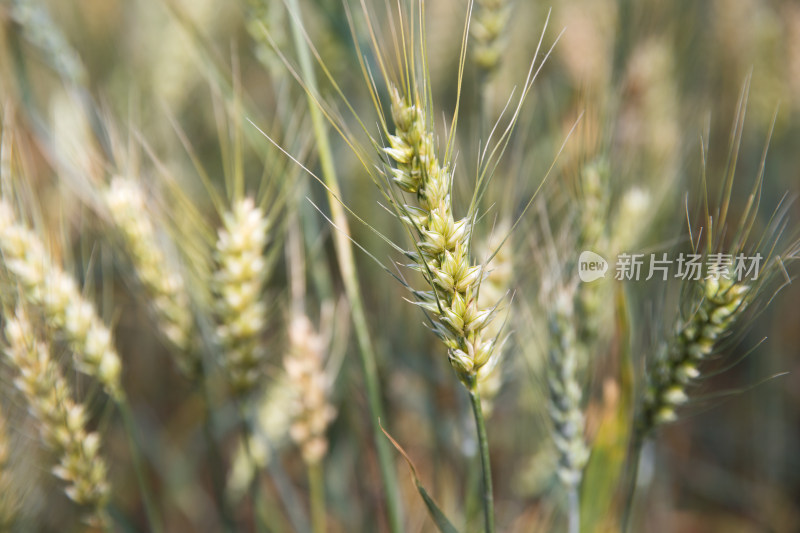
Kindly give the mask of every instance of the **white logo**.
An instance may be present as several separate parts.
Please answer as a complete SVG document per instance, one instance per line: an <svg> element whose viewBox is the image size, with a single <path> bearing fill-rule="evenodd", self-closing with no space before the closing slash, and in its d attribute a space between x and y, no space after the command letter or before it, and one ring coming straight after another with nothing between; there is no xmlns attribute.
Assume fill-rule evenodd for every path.
<svg viewBox="0 0 800 533"><path fill-rule="evenodd" d="M579 257L578 266L578 274L581 281L586 282L591 282L604 277L608 269L608 262L600 255L591 251L582 251Z"/></svg>

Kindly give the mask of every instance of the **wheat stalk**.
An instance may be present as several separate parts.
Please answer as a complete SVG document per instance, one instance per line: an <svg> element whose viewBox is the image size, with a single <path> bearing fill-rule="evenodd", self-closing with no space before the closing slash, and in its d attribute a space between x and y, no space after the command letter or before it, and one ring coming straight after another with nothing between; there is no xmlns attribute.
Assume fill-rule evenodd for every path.
<svg viewBox="0 0 800 533"><path fill-rule="evenodd" d="M284 447L293 420L292 407L296 402L294 389L285 373L272 379L263 392L256 405L252 434L243 436L236 448L227 482L227 491L235 499L241 498L256 476L258 471L267 467L274 457L275 452Z"/></svg>

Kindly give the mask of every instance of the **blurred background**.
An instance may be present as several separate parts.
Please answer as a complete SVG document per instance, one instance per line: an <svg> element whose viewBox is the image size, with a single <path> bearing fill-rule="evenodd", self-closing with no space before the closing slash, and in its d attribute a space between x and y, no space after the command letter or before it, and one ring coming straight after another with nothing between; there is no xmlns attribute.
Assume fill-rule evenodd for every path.
<svg viewBox="0 0 800 533"><path fill-rule="evenodd" d="M687 210L696 229L701 222L703 158L710 199L717 197L731 152L730 141L744 87L750 82L730 216L732 227L756 180L765 145L769 142L757 228L764 228L782 197L800 194L800 4L791 0L692 1L566 0L552 4L528 0L500 0L499 36L471 32L456 139L455 210L465 213L477 172L479 149L512 95L517 99L532 61L538 66L552 47L523 106L514 134L487 191L482 239L491 240L500 224L521 220L504 248L508 256L509 333L489 422L499 531L562 531L563 503L552 458L543 365L548 332L541 321L550 250L564 263L575 262L580 251L572 228L586 212L600 232L620 236L617 251L651 253L685 244ZM81 276L114 328L153 492L168 531L219 531L212 494L233 482L215 477L199 391L177 371L120 259L116 259L87 203L93 181L64 176L86 164L103 180L120 168L134 169L160 200L144 213L180 247L185 221L174 189L214 228L221 219L198 168L222 191L228 164L222 137L241 130L247 192L286 191L274 237L278 256L265 294L270 320L264 339L269 352L263 388L268 398L282 375L293 276L308 281L304 304L315 324L322 322L321 302L340 300L343 291L324 189L270 143L256 126L315 172L319 168L304 90L293 75L297 59L287 7L278 1L144 0L3 0L0 4L0 89L4 120L12 121L26 161L25 185L57 256ZM636 517L642 532L800 532L800 286L784 287L764 311L749 318L726 348L725 361L734 361L768 338L738 365L700 384L698 398L644 450ZM471 532L480 524L478 503L464 496L479 466L467 397L448 364L445 352L402 287L369 256L356 250L358 274L377 362L386 419L381 423L410 455L424 484L455 523ZM584 531L613 531L625 448L616 412L636 387L646 359L673 327L678 313L674 286L652 282L616 284L609 280L598 303L611 317L584 374L588 441L599 443L584 484ZM328 452L324 465L329 531L387 531L361 368L340 307L336 326L341 363L332 378L331 401L338 413L327 432ZM338 90L316 64L322 100L361 146L367 143L342 94L372 135L380 135L376 110L360 72L359 53L375 68L359 4L348 1L355 24L353 32L341 0L300 0L305 29ZM273 449L258 481L272 506L269 531L294 531L307 506L307 484L300 455L279 415L287 408L273 397L263 410ZM437 0L426 3L426 36L435 125L442 137L454 118L466 0ZM381 195L344 139L329 129L344 204L368 224L407 248L403 230L381 205ZM146 531L121 424L95 401L93 423L102 429L113 484L112 513L121 530ZM34 460L21 512L36 531L59 531L73 511ZM407 531L434 531L405 464L394 456ZM223 472L232 472L238 447L237 429L223 390L215 436ZM405 261L366 225L350 218L353 240L386 265ZM289 228L302 228L306 270L299 275L286 260ZM592 212L584 169L601 164L604 207ZM385 4L366 2L381 39L392 40ZM795 202L788 210L785 244L797 238L800 210ZM243 498L234 515L243 530L250 530L248 500ZM627 299L627 322L614 321L620 295ZM625 381L621 353L630 353L633 382ZM15 443L33 439L20 420ZM412 284L420 280L401 266L396 270ZM191 263L193 254L184 249L179 262ZM89 146L97 158L82 163ZM489 4L476 2L475 17Z"/></svg>

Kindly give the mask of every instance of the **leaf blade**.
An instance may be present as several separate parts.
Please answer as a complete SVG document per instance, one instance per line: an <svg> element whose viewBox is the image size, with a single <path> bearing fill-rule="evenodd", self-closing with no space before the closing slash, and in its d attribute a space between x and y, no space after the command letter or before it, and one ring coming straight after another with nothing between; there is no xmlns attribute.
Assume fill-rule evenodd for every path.
<svg viewBox="0 0 800 533"><path fill-rule="evenodd" d="M441 533L459 533L457 529L448 518L422 484L417 474L416 468L407 453L402 447L386 430L379 421L380 429L400 454L402 455L409 467L416 487L425 504L431 518Z"/></svg>

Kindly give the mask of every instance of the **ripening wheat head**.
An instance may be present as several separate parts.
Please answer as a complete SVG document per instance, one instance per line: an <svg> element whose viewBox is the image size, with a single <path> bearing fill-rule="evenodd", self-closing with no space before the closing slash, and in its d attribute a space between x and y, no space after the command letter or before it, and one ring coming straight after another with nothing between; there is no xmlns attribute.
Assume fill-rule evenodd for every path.
<svg viewBox="0 0 800 533"><path fill-rule="evenodd" d="M246 198L235 203L230 211L223 215L223 227L219 230L215 253L216 269L214 274L215 314L217 321L216 333L223 351L221 363L227 372L231 384L238 392L247 392L255 386L260 376L259 370L265 355L261 334L266 322L266 306L263 292L267 271L267 265L264 252L268 236L268 223L261 208L256 206L252 198Z"/></svg>
<svg viewBox="0 0 800 533"><path fill-rule="evenodd" d="M790 280L786 265L798 257L798 240L784 246L784 233L788 223L786 215L788 207L785 197L774 211L766 228L758 238L751 238L758 214L766 155L765 148L759 172L737 226L732 229L727 227L738 149L744 121L744 108L749 86L747 82L743 90L731 140L731 155L723 184L720 205L711 211L706 198L704 235L698 236L698 242L692 241L692 253L707 269L701 276L685 278L681 298L681 308L685 313L677 318L671 338L661 346L645 377L645 397L637 418L637 431L644 436L661 424L676 420L678 408L690 401L692 385L704 377L702 364L714 355L722 353L725 340L732 336L746 319L771 301L775 294L774 279L782 276L788 284Z"/></svg>
<svg viewBox="0 0 800 533"><path fill-rule="evenodd" d="M362 73L377 114L380 130L377 135L366 126L369 121L359 117L329 70L323 70L370 141L366 147L334 110L329 109L311 89L305 88L356 155L364 169L379 189L390 210L403 225L408 238L408 244L399 244L372 228L388 244L411 261L408 267L418 272L424 280L424 287L413 287L404 280L398 279L413 295L412 302L424 310L431 328L447 348L448 360L462 382L470 389L491 373L499 356L498 347L506 341L498 332L487 329L497 315L502 302L479 299L482 283L487 276L488 266L477 259L473 228L483 214L478 207L487 189L494 169L508 144L536 75L543 33L518 98L508 106L508 113L483 143L471 201L463 206L456 205L453 193L455 175L455 132L457 128L473 3L469 2L462 36L457 80L456 107L446 140L438 137L433 118L435 114L431 93L424 16L425 2L417 1L401 7L389 20L390 32L382 33L366 5L362 5L372 58L364 50L359 57ZM504 12L502 2L483 2L490 11ZM372 64L377 64L378 76L373 76ZM388 111L382 104L388 100Z"/></svg>
<svg viewBox="0 0 800 533"><path fill-rule="evenodd" d="M6 313L5 338L8 343L6 353L12 365L20 375L13 382L27 401L30 413L39 422L39 429L43 442L58 457L58 463L52 470L53 475L67 483L65 492L70 499L90 510L87 519L90 523L100 525L106 522L105 506L109 493L106 464L99 455L100 435L86 430L86 411L83 404L75 402L71 391L57 363L51 358L49 345L38 339L35 329L20 306L16 311Z"/></svg>
<svg viewBox="0 0 800 533"><path fill-rule="evenodd" d="M564 486L579 486L589 453L585 438L585 420L583 403L584 387L579 378L579 374L585 365L576 336L575 311L575 287L562 286L555 289L548 301L548 323L550 334L548 345L548 367L547 380L549 395L549 404L548 411L553 427L553 438L558 454L558 474Z"/></svg>
<svg viewBox="0 0 800 533"><path fill-rule="evenodd" d="M178 352L178 362L182 371L191 377L196 374L198 362L190 353L193 321L188 294L182 275L167 259L159 244L155 227L150 217L147 198L140 182L132 178L124 176L115 176L101 196L116 231L120 236L134 269L136 275L145 293L157 325L162 334Z"/></svg>
<svg viewBox="0 0 800 533"><path fill-rule="evenodd" d="M488 258L485 263L486 276L482 284L478 299L479 307L491 307L506 298L511 288L514 272L514 255L512 251L513 245L505 240L512 225L507 221L502 221L492 232L481 247L481 254ZM503 375L502 368L498 367L495 371L484 375L478 383L479 390L484 411L488 417L492 414L494 406L494 401L503 384ZM487 326L487 334L492 337L498 336L502 333L503 323L499 320L493 320ZM502 361L502 354L498 352L498 360ZM501 345L497 350L503 350Z"/></svg>
<svg viewBox="0 0 800 533"><path fill-rule="evenodd" d="M234 454L227 482L227 492L235 500L240 499L251 485L253 478L273 460L274 455L286 447L290 428L294 418L292 411L296 402L295 389L285 372L270 380L269 386L265 387L256 401L252 423L254 427L252 434L243 437Z"/></svg>
<svg viewBox="0 0 800 533"><path fill-rule="evenodd" d="M327 453L328 443L325 434L328 426L335 417L337 411L330 402L331 382L325 371L325 364L329 343L324 334L315 331L313 324L306 315L299 313L292 317L289 326L289 346L283 362L284 368L295 393L295 402L292 410L293 420L289 433L294 442L300 447L303 458L308 464L318 463Z"/></svg>
<svg viewBox="0 0 800 533"><path fill-rule="evenodd" d="M23 300L43 312L50 324L66 337L74 356L75 367L80 371L96 379L111 397L119 401L124 395L120 381L121 361L114 345L111 332L98 317L94 305L82 294L73 278L52 260L39 236L17 219L12 207L6 199L0 199L0 250L2 254L2 262L12 282L20 285Z"/></svg>
<svg viewBox="0 0 800 533"><path fill-rule="evenodd" d="M475 47L472 53L472 59L479 68L488 74L498 68L501 63L506 47L506 34L513 10L508 0L476 0L476 4L472 24L470 30L475 43Z"/></svg>
<svg viewBox="0 0 800 533"><path fill-rule="evenodd" d="M414 203L395 204L402 221L410 228L416 239L415 247L406 253L414 262L413 267L421 273L428 285L428 290L414 291L418 305L436 319L434 330L448 348L449 360L463 382L471 388L484 366L488 371L497 339L484 334L485 329L495 315L496 306L478 307L479 288L484 275L484 267L470 258L471 221L467 216L456 220L452 205L452 172L449 166L439 162L433 134L416 89L409 95L403 96L395 86L391 88L391 111L395 129L385 150L394 163L390 170L392 182L403 192L415 195ZM397 194L398 202L408 200Z"/></svg>
<svg viewBox="0 0 800 533"><path fill-rule="evenodd" d="M500 302L481 298L481 285L490 269L477 259L473 243L474 225L479 218L478 205L492 173L489 169L502 152L534 75L531 69L518 105L510 118L509 125L483 154L472 200L468 205L457 206L453 195L454 171L454 131L458 122L458 106L446 141L438 138L433 120L434 108L430 95L426 45L423 28L417 27L413 4L409 13L401 9L400 20L393 23L402 30L402 39L398 38L394 47L384 44L372 25L369 12L366 17L383 85L388 94L389 109L386 113L381 105L382 96L362 57L364 74L379 116L381 131L377 137L365 129L381 162L376 166L374 152L356 150L359 157L398 220L404 225L411 246L390 243L411 261L410 268L417 271L425 282L425 287L410 287L414 303L424 310L435 333L447 348L449 362L465 385L471 389L491 372L497 361L503 341L497 329L488 329L498 312ZM465 25L459 69L458 97L465 63L468 23ZM342 127L345 137L351 146L355 143ZM389 58L397 58L394 65Z"/></svg>

